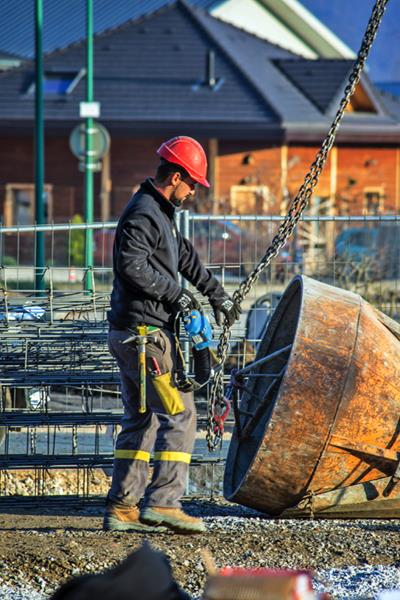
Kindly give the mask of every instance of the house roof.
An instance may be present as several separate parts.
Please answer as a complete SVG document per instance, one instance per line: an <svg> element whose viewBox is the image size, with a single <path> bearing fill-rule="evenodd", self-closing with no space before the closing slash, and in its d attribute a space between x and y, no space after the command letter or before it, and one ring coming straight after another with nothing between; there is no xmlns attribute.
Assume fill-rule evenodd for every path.
<svg viewBox="0 0 400 600"><path fill-rule="evenodd" d="M116 126L142 126L147 129L161 128L167 123L202 123L211 129L213 124L261 122L267 125L276 124L277 118L272 109L248 82L245 77L198 22L188 5L181 1L136 21L127 23L112 31L98 35L94 40L95 72L94 89L96 100L100 101L102 108L101 117L103 122ZM5 119L32 120L35 97L26 94L33 77L32 68L19 69L3 77L1 85L0 114ZM79 117L79 102L85 99L85 85L82 79L70 95L45 100L46 120L60 123L77 121ZM85 66L85 43L77 43L64 50L52 53L45 59L45 71L69 70L77 72ZM217 84L213 89L204 85L207 50L215 51ZM252 37L221 22L219 26L221 31L228 28L237 41ZM287 52L265 44L275 56L288 56Z"/></svg>
<svg viewBox="0 0 400 600"><path fill-rule="evenodd" d="M71 0L67 2L56 0L43 0L43 52L49 53L86 38L86 0ZM35 3L24 0L0 0L0 35L1 45L4 50L29 58L34 58L34 35ZM173 0L93 0L93 25L95 34L114 28L130 20L135 20L168 5L173 4ZM219 0L191 0L193 5L206 10L219 3Z"/></svg>
<svg viewBox="0 0 400 600"><path fill-rule="evenodd" d="M285 134L288 139L322 140L332 118L323 111L344 87L348 64L338 66L338 61L325 61L322 69L316 69L311 80L305 73L306 64L315 62L298 59L298 66L292 53L215 18L206 12L189 5L183 0L177 2L150 15L95 36L94 43L95 70L94 89L95 99L101 103L101 121L112 130L135 134L162 135L179 131L186 134L249 139L281 139ZM34 95L27 93L33 81L33 63L0 75L0 127L5 128L31 127L34 117ZM48 130L71 128L79 119L79 102L85 99L85 80L78 77L69 94L48 96L45 101L45 114ZM347 126L353 140L358 134L386 136L399 136L400 129L394 118L382 110L380 115L367 115L360 120L348 118L342 127L345 135ZM49 54L45 59L45 72L78 74L85 66L85 44L81 42ZM216 86L207 86L205 68L208 51L214 51ZM319 92L318 84L325 88Z"/></svg>
<svg viewBox="0 0 400 600"><path fill-rule="evenodd" d="M24 58L18 55L7 51L0 48L0 60L4 60L2 59L9 60L17 60L21 62Z"/></svg>
<svg viewBox="0 0 400 600"><path fill-rule="evenodd" d="M379 90L379 95L381 100L388 112L390 114L400 122L400 97L389 92L383 90Z"/></svg>
<svg viewBox="0 0 400 600"><path fill-rule="evenodd" d="M279 59L274 62L282 72L321 112L325 113L329 108L338 91L348 76L354 61L348 60L325 60Z"/></svg>
<svg viewBox="0 0 400 600"><path fill-rule="evenodd" d="M292 32L315 56L351 58L353 54L351 50L297 0L253 0L262 6L288 30ZM43 49L47 53L85 38L86 3L81 0L69 0L63 3L56 0L43 0ZM26 0L0 0L0 38L4 49L28 58L34 58L34 3ZM134 20L170 4L172 0L99 0L95 0L93 12L94 20L94 32L99 33L107 29L116 27L129 20ZM243 13L243 6L239 3L234 17L232 13L232 5L236 0L190 0L193 6L207 10L236 25L245 22L250 6ZM264 24L260 30L254 30L257 24L250 21L248 30L253 33L259 33L263 38Z"/></svg>

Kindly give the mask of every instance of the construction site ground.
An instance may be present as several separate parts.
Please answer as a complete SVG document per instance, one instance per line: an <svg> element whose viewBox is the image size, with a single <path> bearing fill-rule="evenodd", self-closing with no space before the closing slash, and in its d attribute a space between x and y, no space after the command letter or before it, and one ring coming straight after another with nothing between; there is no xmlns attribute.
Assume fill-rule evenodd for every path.
<svg viewBox="0 0 400 600"><path fill-rule="evenodd" d="M218 497L214 499L191 499L185 502L185 509L191 514L204 516L207 527L207 534L185 536L172 533L152 534L149 538L154 547L165 553L170 560L176 580L194 598L200 597L206 578L206 569L201 552L207 547L218 567L229 565L233 566L312 569L317 589L331 592L334 598L376 598L378 590L400 588L400 520L293 520L271 519L250 509L231 504ZM25 507L16 499L15 505L1 509L0 520L0 598L15 599L45 599L62 582L77 574L103 571L117 564L141 544L144 536L136 533L115 533L102 531L102 507L100 503L80 507L70 499L57 504Z"/></svg>

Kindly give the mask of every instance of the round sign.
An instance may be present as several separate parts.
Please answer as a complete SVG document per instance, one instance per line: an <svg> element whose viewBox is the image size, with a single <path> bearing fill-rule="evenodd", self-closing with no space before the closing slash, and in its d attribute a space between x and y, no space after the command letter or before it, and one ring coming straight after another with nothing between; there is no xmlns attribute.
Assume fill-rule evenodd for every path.
<svg viewBox="0 0 400 600"><path fill-rule="evenodd" d="M95 161L103 157L108 152L110 145L110 136L106 128L99 123L94 121L93 125L89 131L91 134L91 148L89 155L91 160ZM81 161L85 159L86 153L85 149L86 143L85 139L86 135L86 124L82 122L73 129L70 135L69 142L72 153Z"/></svg>

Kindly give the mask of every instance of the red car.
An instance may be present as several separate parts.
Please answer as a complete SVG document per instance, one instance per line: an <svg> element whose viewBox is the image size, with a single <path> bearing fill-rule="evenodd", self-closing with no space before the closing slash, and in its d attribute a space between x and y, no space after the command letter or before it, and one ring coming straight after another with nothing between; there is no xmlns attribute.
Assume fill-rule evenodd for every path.
<svg viewBox="0 0 400 600"><path fill-rule="evenodd" d="M247 274L254 267L256 259L256 236L249 230L247 230L228 220L193 220L190 224L190 233L189 237L205 265L216 268L220 267L224 267L229 274L241 275Z"/></svg>

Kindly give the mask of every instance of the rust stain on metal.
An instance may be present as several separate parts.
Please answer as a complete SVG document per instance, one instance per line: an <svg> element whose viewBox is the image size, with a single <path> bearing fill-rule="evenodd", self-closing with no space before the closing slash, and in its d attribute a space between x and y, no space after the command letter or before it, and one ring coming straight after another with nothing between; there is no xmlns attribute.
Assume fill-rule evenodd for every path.
<svg viewBox="0 0 400 600"><path fill-rule="evenodd" d="M264 414L248 438L240 440L234 432L227 460L224 487L227 499L276 515L298 504L305 497L349 487L390 476L395 470L400 450L400 344L396 334L398 325L381 316L358 295L305 277L296 277L288 287L275 312L259 349L256 360L292 344L290 355L281 355L256 369L259 374L277 373L285 367L285 373ZM249 393L243 393L240 407L253 414L264 397L268 379L255 377L248 382ZM243 416L243 427L249 417Z"/></svg>
<svg viewBox="0 0 400 600"><path fill-rule="evenodd" d="M400 453L393 450L378 447L372 444L356 442L338 436L332 435L330 439L330 446L340 449L343 452L352 452L356 454L361 454L377 458L378 459L380 458L388 461L397 463L400 459Z"/></svg>

